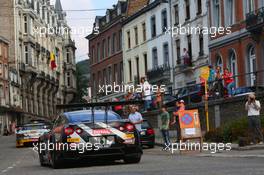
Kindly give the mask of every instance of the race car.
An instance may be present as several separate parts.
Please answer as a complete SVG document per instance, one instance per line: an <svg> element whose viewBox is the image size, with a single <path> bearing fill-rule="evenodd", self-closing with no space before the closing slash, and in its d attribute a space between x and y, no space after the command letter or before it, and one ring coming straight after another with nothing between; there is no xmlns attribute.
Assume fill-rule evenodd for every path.
<svg viewBox="0 0 264 175"><path fill-rule="evenodd" d="M16 147L30 146L34 143L38 142L39 137L50 130L51 124L50 122L43 120L31 120L29 123L19 126L16 128Z"/></svg>
<svg viewBox="0 0 264 175"><path fill-rule="evenodd" d="M82 110L67 112L65 112L58 116L51 131L40 137L39 142L39 161L42 166L50 165L54 168L61 168L65 161L71 160L75 161L82 160L96 160L100 158L112 160L124 160L125 163L139 163L143 154L140 142L140 136L134 125L127 120L122 118L114 112L109 110L96 110L93 109L89 110Z"/></svg>

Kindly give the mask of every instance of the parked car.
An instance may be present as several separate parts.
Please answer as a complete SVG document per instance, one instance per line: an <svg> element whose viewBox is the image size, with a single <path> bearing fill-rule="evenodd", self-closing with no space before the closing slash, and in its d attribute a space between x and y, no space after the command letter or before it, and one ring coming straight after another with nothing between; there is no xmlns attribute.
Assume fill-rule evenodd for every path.
<svg viewBox="0 0 264 175"><path fill-rule="evenodd" d="M155 142L155 132L151 125L148 121L144 119L142 125L142 131L140 133L140 137L141 145L144 146L148 146L150 148L154 148Z"/></svg>

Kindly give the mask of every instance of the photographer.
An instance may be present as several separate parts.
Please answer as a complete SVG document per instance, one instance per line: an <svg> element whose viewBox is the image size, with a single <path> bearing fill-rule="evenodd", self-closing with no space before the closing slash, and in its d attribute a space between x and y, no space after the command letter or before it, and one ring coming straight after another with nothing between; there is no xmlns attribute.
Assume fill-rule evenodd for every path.
<svg viewBox="0 0 264 175"><path fill-rule="evenodd" d="M261 128L260 113L261 106L259 101L255 99L255 95L254 94L250 94L248 97L248 101L246 103L245 107L248 112L249 128L252 135L252 141L254 142L250 144L256 144L257 142L256 140L257 138L259 142L260 140L259 144L263 144L263 136Z"/></svg>

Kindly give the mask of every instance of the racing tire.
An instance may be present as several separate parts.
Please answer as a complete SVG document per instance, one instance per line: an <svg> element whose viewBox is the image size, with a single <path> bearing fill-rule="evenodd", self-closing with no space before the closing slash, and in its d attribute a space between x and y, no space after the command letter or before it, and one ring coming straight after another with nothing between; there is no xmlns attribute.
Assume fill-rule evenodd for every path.
<svg viewBox="0 0 264 175"><path fill-rule="evenodd" d="M46 164L44 160L43 154L41 153L39 153L39 161L41 166L46 166Z"/></svg>
<svg viewBox="0 0 264 175"><path fill-rule="evenodd" d="M124 161L126 164L130 164L139 163L141 160L141 154L137 154L137 155L130 156L126 156L124 159Z"/></svg>
<svg viewBox="0 0 264 175"><path fill-rule="evenodd" d="M148 147L149 148L151 149L155 147L155 145L153 144L149 144Z"/></svg>
<svg viewBox="0 0 264 175"><path fill-rule="evenodd" d="M53 151L49 154L51 154L51 158L50 163L52 168L54 169L58 169L62 167L62 161L59 157L59 156L56 151Z"/></svg>

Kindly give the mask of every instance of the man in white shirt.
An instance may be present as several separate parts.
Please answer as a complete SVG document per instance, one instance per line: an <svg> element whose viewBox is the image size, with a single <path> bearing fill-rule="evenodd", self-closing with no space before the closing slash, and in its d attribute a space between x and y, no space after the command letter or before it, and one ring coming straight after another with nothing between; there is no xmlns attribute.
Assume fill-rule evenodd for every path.
<svg viewBox="0 0 264 175"><path fill-rule="evenodd" d="M146 112L149 108L150 110L152 100L151 93L151 86L145 78L144 76L142 79L141 77L141 84L143 89L144 103L145 101L144 106Z"/></svg>
<svg viewBox="0 0 264 175"><path fill-rule="evenodd" d="M248 112L249 127L251 131L252 137L252 141L254 141L250 144L255 144L258 142L256 141L258 138L259 144L263 144L263 136L261 126L260 115L261 105L259 101L255 99L255 95L254 94L250 94L248 97L248 101L246 103L245 107Z"/></svg>
<svg viewBox="0 0 264 175"><path fill-rule="evenodd" d="M138 112L137 111L137 107L135 106L131 106L130 108L129 121L134 124L136 128L139 132L142 131L141 124L143 123L143 119L141 114Z"/></svg>

